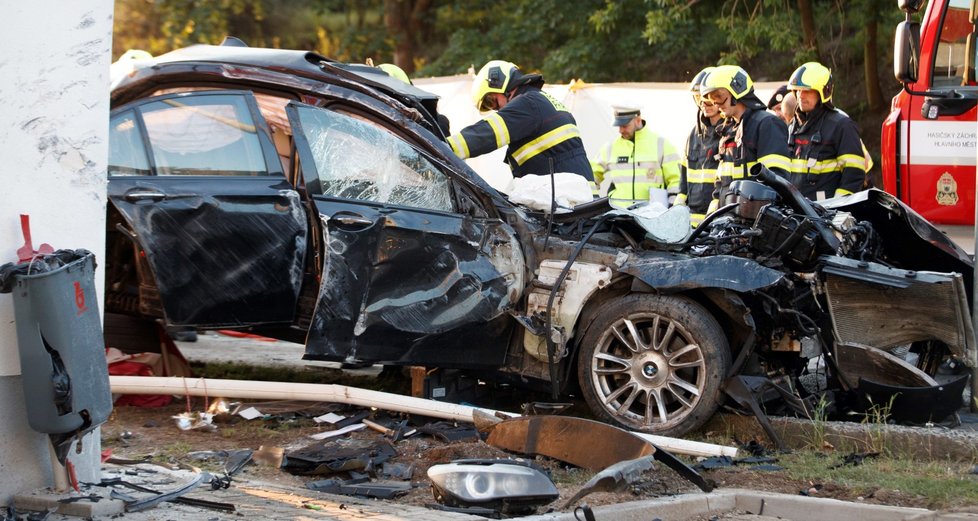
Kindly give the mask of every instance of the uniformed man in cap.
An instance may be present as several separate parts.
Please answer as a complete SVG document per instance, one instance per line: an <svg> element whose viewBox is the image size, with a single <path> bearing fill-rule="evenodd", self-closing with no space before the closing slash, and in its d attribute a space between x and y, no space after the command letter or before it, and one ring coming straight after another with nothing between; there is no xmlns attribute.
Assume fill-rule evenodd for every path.
<svg viewBox="0 0 978 521"><path fill-rule="evenodd" d="M611 204L625 208L639 202L650 201L650 196L657 200L660 194L670 205L679 191L680 179L680 155L675 147L663 137L650 130L641 115L640 109L635 107L614 107L613 126L617 126L621 136L601 147L595 159L591 161L595 179L599 185L600 194L609 196Z"/></svg>

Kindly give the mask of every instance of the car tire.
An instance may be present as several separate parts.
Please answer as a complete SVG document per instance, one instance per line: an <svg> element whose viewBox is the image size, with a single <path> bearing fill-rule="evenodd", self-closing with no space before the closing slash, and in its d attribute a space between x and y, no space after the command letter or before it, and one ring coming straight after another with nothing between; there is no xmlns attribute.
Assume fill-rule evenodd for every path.
<svg viewBox="0 0 978 521"><path fill-rule="evenodd" d="M731 363L728 342L719 323L702 305L683 297L642 294L632 294L609 301L599 311L582 339L578 354L578 379L584 397L597 419L628 429L668 436L678 436L702 426L715 412L721 401L721 384Z"/></svg>

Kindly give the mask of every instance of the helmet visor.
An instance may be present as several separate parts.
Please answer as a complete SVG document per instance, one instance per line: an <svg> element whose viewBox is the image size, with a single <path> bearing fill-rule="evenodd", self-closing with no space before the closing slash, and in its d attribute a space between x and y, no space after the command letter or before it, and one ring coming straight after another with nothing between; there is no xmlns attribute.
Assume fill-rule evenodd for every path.
<svg viewBox="0 0 978 521"><path fill-rule="evenodd" d="M491 93L488 93L482 97L479 103L478 108L479 112L489 112L497 109L497 105L495 100Z"/></svg>

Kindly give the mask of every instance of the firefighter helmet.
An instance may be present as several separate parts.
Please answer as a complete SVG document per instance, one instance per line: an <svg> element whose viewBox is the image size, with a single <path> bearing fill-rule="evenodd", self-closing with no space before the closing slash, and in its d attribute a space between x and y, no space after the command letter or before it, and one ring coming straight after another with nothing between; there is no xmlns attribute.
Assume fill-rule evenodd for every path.
<svg viewBox="0 0 978 521"><path fill-rule="evenodd" d="M716 67L709 66L703 69L698 73L694 77L690 84L689 90L695 94L699 94L701 84L703 80L709 73L713 71Z"/></svg>
<svg viewBox="0 0 978 521"><path fill-rule="evenodd" d="M477 74L472 87L472 98L477 109L483 113L491 109L485 99L487 94L494 93L504 94L516 85L511 85L512 77L519 74L519 69L515 64L501 60L492 60L485 64Z"/></svg>
<svg viewBox="0 0 978 521"><path fill-rule="evenodd" d="M734 65L725 65L716 67L703 78L700 87L700 92L702 96L706 96L710 92L720 89L724 89L728 91L735 100L739 100L748 94L753 91L753 82L745 70L738 66Z"/></svg>
<svg viewBox="0 0 978 521"><path fill-rule="evenodd" d="M403 82L408 84L412 84L412 83L405 71L396 65L388 63L383 63L376 66L385 72L390 76Z"/></svg>
<svg viewBox="0 0 978 521"><path fill-rule="evenodd" d="M822 103L830 102L832 98L833 84L833 79L830 69L817 62L809 62L798 67L790 77L788 85L790 90L814 90L818 92Z"/></svg>

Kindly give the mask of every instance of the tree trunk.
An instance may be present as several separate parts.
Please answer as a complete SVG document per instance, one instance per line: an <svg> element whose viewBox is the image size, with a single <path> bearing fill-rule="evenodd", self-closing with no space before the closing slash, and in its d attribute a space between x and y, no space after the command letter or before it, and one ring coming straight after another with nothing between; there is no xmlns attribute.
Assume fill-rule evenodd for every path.
<svg viewBox="0 0 978 521"><path fill-rule="evenodd" d="M385 23L389 34L394 40L393 63L402 69L409 75L415 71L413 66L414 58L414 38L411 32L411 22L412 0L384 0Z"/></svg>
<svg viewBox="0 0 978 521"><path fill-rule="evenodd" d="M821 62L816 33L814 17L811 0L797 0L798 11L801 21L803 36L803 44L812 54L815 60Z"/></svg>
<svg viewBox="0 0 978 521"><path fill-rule="evenodd" d="M871 15L870 19L866 22L864 44L863 48L864 64L864 74L866 85L866 91L868 106L871 111L876 112L880 111L883 107L883 99L878 70L878 20L875 15Z"/></svg>

